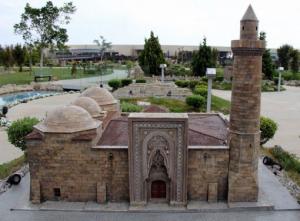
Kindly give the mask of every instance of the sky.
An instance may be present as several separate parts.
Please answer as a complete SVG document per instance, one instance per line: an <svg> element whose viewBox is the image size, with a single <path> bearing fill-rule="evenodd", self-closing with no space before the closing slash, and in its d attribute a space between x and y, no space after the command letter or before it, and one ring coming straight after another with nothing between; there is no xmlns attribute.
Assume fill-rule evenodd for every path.
<svg viewBox="0 0 300 221"><path fill-rule="evenodd" d="M239 22L250 3L252 5L257 16L260 21L258 30L267 32L267 43L269 48L277 48L286 43L300 49L300 0L264 0L73 0L73 4L76 6L77 10L73 16L71 22L67 27L69 38L68 44L93 44L93 40L98 38L102 34L106 39L114 44L143 44L145 37L149 37L151 29L158 36L161 44L168 45L199 45L205 35L209 45L216 46L230 46L231 40L239 38ZM0 44L3 45L19 43L23 43L22 38L14 34L13 25L20 22L20 15L23 13L26 2L30 3L34 7L40 7L44 5L46 1L40 0L0 0ZM55 5L61 6L69 0L51 0Z"/></svg>

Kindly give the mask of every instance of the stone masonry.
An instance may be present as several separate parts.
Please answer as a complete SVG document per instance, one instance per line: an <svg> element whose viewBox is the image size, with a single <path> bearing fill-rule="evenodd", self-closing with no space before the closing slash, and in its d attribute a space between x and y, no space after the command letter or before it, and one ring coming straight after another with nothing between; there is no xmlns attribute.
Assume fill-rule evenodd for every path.
<svg viewBox="0 0 300 221"><path fill-rule="evenodd" d="M40 203L49 200L80 202L94 201L99 203L129 201L131 206L144 206L150 203L166 203L170 205L184 207L191 200L214 202L220 201L237 202L257 201L258 193L257 169L260 140L260 106L262 55L266 42L257 40L258 21L250 5L241 22L240 40L232 41L232 50L234 54L231 110L229 126L221 115L212 113L132 113L128 115L120 113L119 102L105 88L93 87L86 89L77 100L70 104L48 112L44 120L34 127L33 132L27 135L28 159L30 170L30 198L33 203ZM151 84L150 88L162 96L167 96L170 84ZM146 84L142 84L131 91L130 96L140 93L151 94L151 91L144 91ZM177 94L172 92L172 96Z"/></svg>
<svg viewBox="0 0 300 221"><path fill-rule="evenodd" d="M262 54L266 43L257 39L258 31L258 21L251 6L250 5L241 21L240 34L240 40L236 40L232 41L232 49L234 56L233 70L232 99L231 103L230 126L229 144L230 150L229 181L228 202L248 201L257 201L258 193L257 166L258 168L258 153L260 142L260 104L261 90Z"/></svg>

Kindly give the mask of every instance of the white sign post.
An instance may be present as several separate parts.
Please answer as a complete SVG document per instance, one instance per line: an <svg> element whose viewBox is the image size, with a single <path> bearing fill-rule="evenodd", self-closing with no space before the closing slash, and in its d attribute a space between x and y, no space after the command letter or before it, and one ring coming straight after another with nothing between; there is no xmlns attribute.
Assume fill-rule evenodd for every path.
<svg viewBox="0 0 300 221"><path fill-rule="evenodd" d="M281 84L281 75L284 70L284 67L279 67L278 70L279 74L278 81L278 92L280 92Z"/></svg>
<svg viewBox="0 0 300 221"><path fill-rule="evenodd" d="M216 68L207 68L206 71L206 75L208 79L208 84L207 105L207 112L210 112L211 110L211 96L212 84L212 80L215 78L216 74Z"/></svg>
<svg viewBox="0 0 300 221"><path fill-rule="evenodd" d="M161 72L161 82L164 83L164 69L168 66L165 64L160 64Z"/></svg>

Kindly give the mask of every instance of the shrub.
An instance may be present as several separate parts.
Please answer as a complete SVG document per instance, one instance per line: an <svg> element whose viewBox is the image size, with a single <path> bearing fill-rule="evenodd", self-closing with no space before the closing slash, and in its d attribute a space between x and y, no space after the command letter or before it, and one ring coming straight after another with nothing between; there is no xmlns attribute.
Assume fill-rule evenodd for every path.
<svg viewBox="0 0 300 221"><path fill-rule="evenodd" d="M270 149L270 153L276 158L286 171L287 170L294 170L300 173L300 162L295 155L291 154L284 150L279 146L275 146L275 147Z"/></svg>
<svg viewBox="0 0 300 221"><path fill-rule="evenodd" d="M195 109L197 109L205 105L205 98L203 96L199 95L194 95L186 97L186 103L190 106L191 106Z"/></svg>
<svg viewBox="0 0 300 221"><path fill-rule="evenodd" d="M122 79L121 82L121 86L123 87L128 85L132 83L132 79Z"/></svg>
<svg viewBox="0 0 300 221"><path fill-rule="evenodd" d="M35 118L25 117L25 118L14 121L8 129L7 131L8 135L8 140L14 145L22 150L26 150L26 146L25 137L27 135L33 131L33 126L37 124L39 121L39 120Z"/></svg>
<svg viewBox="0 0 300 221"><path fill-rule="evenodd" d="M193 90L196 86L200 84L200 81L196 80L190 80L189 83L189 88Z"/></svg>
<svg viewBox="0 0 300 221"><path fill-rule="evenodd" d="M113 90L114 91L121 87L121 81L117 79L113 79L109 81L108 80L108 84Z"/></svg>
<svg viewBox="0 0 300 221"><path fill-rule="evenodd" d="M138 79L137 78L136 83L146 83L146 80L144 79Z"/></svg>
<svg viewBox="0 0 300 221"><path fill-rule="evenodd" d="M273 138L277 129L277 124L272 119L265 117L260 117L260 123L261 137L260 144L262 145L266 143L269 139Z"/></svg>
<svg viewBox="0 0 300 221"><path fill-rule="evenodd" d="M185 80L179 80L175 81L175 84L179 87L188 87L189 85L189 81Z"/></svg>
<svg viewBox="0 0 300 221"><path fill-rule="evenodd" d="M126 102L122 102L121 105L122 112L140 112L143 108L140 106L130 103Z"/></svg>
<svg viewBox="0 0 300 221"><path fill-rule="evenodd" d="M205 98L207 98L207 94L208 90L207 86L201 85L202 86L197 86L194 90L194 94L199 95L200 95Z"/></svg>

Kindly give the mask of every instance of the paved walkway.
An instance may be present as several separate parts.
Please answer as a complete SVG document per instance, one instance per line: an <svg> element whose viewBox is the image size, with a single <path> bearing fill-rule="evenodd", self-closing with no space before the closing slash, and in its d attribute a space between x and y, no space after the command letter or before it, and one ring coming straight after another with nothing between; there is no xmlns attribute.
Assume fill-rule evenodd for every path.
<svg viewBox="0 0 300 221"><path fill-rule="evenodd" d="M120 79L127 78L128 74L129 73L125 70L113 70L113 72L112 74L100 76L84 78L76 79L61 80L54 82L63 86L63 88L68 89L72 89L79 90L84 89L90 86L96 85L100 85L101 80L105 83L112 79Z"/></svg>
<svg viewBox="0 0 300 221"><path fill-rule="evenodd" d="M52 110L58 106L67 104L73 101L79 94L65 94L63 95L49 97L28 102L29 103L23 103L15 106L10 109L7 115L7 118L12 121L25 117L35 117L39 119L43 119L48 111ZM23 153L21 150L13 146L8 140L6 131L0 128L0 164L7 162L16 158L22 155Z"/></svg>
<svg viewBox="0 0 300 221"><path fill-rule="evenodd" d="M43 221L61 221L102 220L112 220L116 221L120 220L124 221L128 220L133 221L137 220L154 221L161 220L180 221L184 220L189 221L205 220L210 221L216 220L229 221L235 220L252 221L280 221L284 220L291 221L299 221L300 213L300 206L296 204L294 199L290 196L286 189L284 189L274 175L260 163L260 185L264 192L266 187L270 191L265 195L276 195L270 202L274 203L275 207L275 211L263 211L253 208L233 211L224 209L210 210L199 212L195 211L191 213L184 211L161 211L157 212L145 211L118 211L113 212L108 210L106 211L94 211L96 210L83 211L80 207L80 203L67 203L59 202L55 207L55 203L49 204L44 204L40 210L38 206L32 207L28 206L29 188L29 175L26 175L18 186L14 186L4 194L0 195L0 221L19 221L17 220L28 221L36 220Z"/></svg>
<svg viewBox="0 0 300 221"><path fill-rule="evenodd" d="M276 133L274 138L268 142L265 146L269 146L280 145L286 150L299 156L300 156L300 87L294 87L284 86L288 90L281 92L266 92L262 93L262 97L261 114L264 116L269 117L278 123L278 129ZM213 90L213 94L228 100L232 99L231 98L231 91L217 90Z"/></svg>

